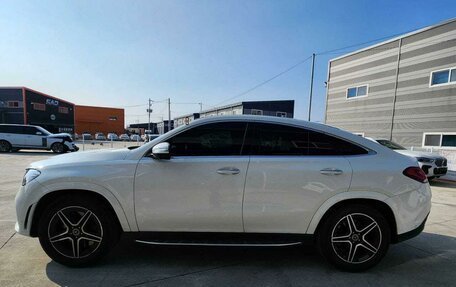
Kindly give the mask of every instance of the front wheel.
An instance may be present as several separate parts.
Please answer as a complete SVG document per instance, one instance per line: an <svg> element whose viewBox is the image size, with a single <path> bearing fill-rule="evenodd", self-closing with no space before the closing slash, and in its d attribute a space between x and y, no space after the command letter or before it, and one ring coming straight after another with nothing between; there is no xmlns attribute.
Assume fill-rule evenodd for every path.
<svg viewBox="0 0 456 287"><path fill-rule="evenodd" d="M66 148L62 143L58 142L53 144L52 143L51 150L55 153L62 153L66 152Z"/></svg>
<svg viewBox="0 0 456 287"><path fill-rule="evenodd" d="M344 271L357 272L368 269L379 263L386 253L390 242L390 228L388 222L382 214L372 207L357 204L355 205L350 205L340 208L331 214L322 224L317 233L317 243L321 254L331 263L336 267Z"/></svg>
<svg viewBox="0 0 456 287"><path fill-rule="evenodd" d="M105 207L102 203L89 197L62 197L49 206L44 212L39 222L38 230L38 234L41 245L45 252L55 261L61 264L73 267L89 265L97 261L109 251L112 246L116 243L119 237L119 228L113 218L115 218L110 210Z"/></svg>

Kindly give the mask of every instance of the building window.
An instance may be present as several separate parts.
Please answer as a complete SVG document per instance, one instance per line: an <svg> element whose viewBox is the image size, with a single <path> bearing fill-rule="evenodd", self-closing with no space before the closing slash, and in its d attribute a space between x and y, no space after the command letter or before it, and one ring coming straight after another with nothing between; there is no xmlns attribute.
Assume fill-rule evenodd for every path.
<svg viewBox="0 0 456 287"><path fill-rule="evenodd" d="M278 111L277 113L276 111L276 116L279 117L287 117L287 113L286 112L282 112Z"/></svg>
<svg viewBox="0 0 456 287"><path fill-rule="evenodd" d="M456 84L456 68L451 68L453 69L448 69L436 71L431 72L430 82L430 86L435 86L449 84Z"/></svg>
<svg viewBox="0 0 456 287"><path fill-rule="evenodd" d="M455 148L456 146L456 133L425 133L423 136L423 147L440 147L444 148L449 147Z"/></svg>
<svg viewBox="0 0 456 287"><path fill-rule="evenodd" d="M252 115L263 115L263 111L261 110L256 109L252 109L251 112Z"/></svg>
<svg viewBox="0 0 456 287"><path fill-rule="evenodd" d="M113 121L117 121L117 117L113 116L112 116L108 118L110 119L108 120Z"/></svg>
<svg viewBox="0 0 456 287"><path fill-rule="evenodd" d="M69 111L68 107L59 107L59 110L58 108L59 113L66 114L70 113L69 112Z"/></svg>
<svg viewBox="0 0 456 287"><path fill-rule="evenodd" d="M34 110L41 111L46 111L46 105L41 103L32 103L33 107Z"/></svg>
<svg viewBox="0 0 456 287"><path fill-rule="evenodd" d="M19 102L17 101L8 101L7 103L7 107L10 108L19 108Z"/></svg>
<svg viewBox="0 0 456 287"><path fill-rule="evenodd" d="M347 89L346 98L349 99L354 98L367 96L368 92L368 85L361 85L363 86L351 87Z"/></svg>

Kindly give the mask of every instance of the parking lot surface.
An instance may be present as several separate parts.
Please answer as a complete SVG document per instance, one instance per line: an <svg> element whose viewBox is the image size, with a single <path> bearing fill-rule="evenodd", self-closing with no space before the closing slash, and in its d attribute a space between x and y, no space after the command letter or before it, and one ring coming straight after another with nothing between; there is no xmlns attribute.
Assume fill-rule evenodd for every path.
<svg viewBox="0 0 456 287"><path fill-rule="evenodd" d="M32 162L44 159L55 155L50 152L21 151L17 153L0 154L0 286L197 286L456 286L456 183L438 181L431 184L433 193L432 209L424 232L414 239L391 246L387 255L378 266L366 272L354 274L341 272L329 265L311 248L296 247L280 248L167 247L154 247L135 244L124 238L108 256L95 266L86 268L68 268L51 261L40 247L38 239L25 237L14 232L15 216L14 199L26 167ZM111 147L109 145L89 144L86 149ZM119 147L125 144L115 143Z"/></svg>

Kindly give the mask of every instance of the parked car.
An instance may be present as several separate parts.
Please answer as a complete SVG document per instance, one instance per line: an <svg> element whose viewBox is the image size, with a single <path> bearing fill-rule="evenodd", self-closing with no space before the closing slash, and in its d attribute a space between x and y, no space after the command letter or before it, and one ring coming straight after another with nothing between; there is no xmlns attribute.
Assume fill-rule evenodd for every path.
<svg viewBox="0 0 456 287"><path fill-rule="evenodd" d="M153 140L159 137L161 135L159 134L146 134L144 140L146 142L152 141Z"/></svg>
<svg viewBox="0 0 456 287"><path fill-rule="evenodd" d="M327 260L342 270L361 271L376 265L385 255L389 245L416 236L423 230L431 205L431 192L426 176L415 160L369 140L326 125L286 118L245 116L207 117L177 128L144 145L117 150L93 151L56 157L31 164L25 173L22 185L16 197L17 233L38 238L45 252L56 262L70 266L81 266L95 262L112 248L122 232L128 232L134 241L144 244L284 247L312 241Z"/></svg>
<svg viewBox="0 0 456 287"><path fill-rule="evenodd" d="M92 135L89 133L83 133L82 135L82 139L85 140L92 140Z"/></svg>
<svg viewBox="0 0 456 287"><path fill-rule="evenodd" d="M108 133L107 138L108 140L115 141L119 140L119 136L118 138L117 134L113 133Z"/></svg>
<svg viewBox="0 0 456 287"><path fill-rule="evenodd" d="M130 140L133 141L140 141L141 140L140 136L136 134L132 134L130 137Z"/></svg>
<svg viewBox="0 0 456 287"><path fill-rule="evenodd" d="M119 139L123 141L127 141L131 139L130 138L127 134L121 134L119 137Z"/></svg>
<svg viewBox="0 0 456 287"><path fill-rule="evenodd" d="M378 139L368 138L377 142L382 145L387 147L401 154L415 158L427 176L429 180L431 180L446 175L447 171L448 171L447 160L445 157L435 154L427 152L407 150L406 148L396 143L386 139Z"/></svg>
<svg viewBox="0 0 456 287"><path fill-rule="evenodd" d="M64 153L68 151L77 151L79 148L74 143L70 134L65 133L53 134L39 126L28 125L0 124L0 152L18 151L20 149L38 149L51 150L55 153Z"/></svg>
<svg viewBox="0 0 456 287"><path fill-rule="evenodd" d="M103 133L96 133L95 136L95 140L106 140L106 138Z"/></svg>

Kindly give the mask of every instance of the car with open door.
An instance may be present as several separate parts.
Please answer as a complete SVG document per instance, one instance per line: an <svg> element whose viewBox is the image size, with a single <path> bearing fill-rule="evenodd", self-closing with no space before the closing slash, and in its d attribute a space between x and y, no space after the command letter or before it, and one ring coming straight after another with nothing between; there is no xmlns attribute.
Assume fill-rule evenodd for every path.
<svg viewBox="0 0 456 287"><path fill-rule="evenodd" d="M141 146L109 151L90 151L56 157L30 164L16 198L17 233L38 238L45 252L55 261L68 266L81 266L94 263L109 251L123 233L128 233L135 242L143 244L285 247L307 243L314 244L325 258L341 270L360 271L373 267L384 257L390 244L402 241L417 235L422 231L431 207L431 192L426 176L415 160L397 153L374 142L330 126L292 119L249 116L223 116L200 119L171 131Z"/></svg>

